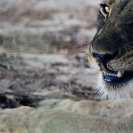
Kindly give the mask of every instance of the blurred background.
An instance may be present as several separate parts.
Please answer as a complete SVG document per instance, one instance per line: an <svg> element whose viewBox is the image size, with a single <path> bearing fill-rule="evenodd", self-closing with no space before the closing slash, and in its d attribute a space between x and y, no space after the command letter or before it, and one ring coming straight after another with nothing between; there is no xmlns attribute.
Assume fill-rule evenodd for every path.
<svg viewBox="0 0 133 133"><path fill-rule="evenodd" d="M98 71L91 69L87 57L88 45L89 45L93 37L96 32L96 25L98 5L100 2L100 0L53 0L0 0L0 108L13 108L24 105L39 108L43 107L48 109L54 106L60 101L67 98L75 100L86 99L93 99L98 100L98 96L96 97L93 91L96 85Z"/></svg>

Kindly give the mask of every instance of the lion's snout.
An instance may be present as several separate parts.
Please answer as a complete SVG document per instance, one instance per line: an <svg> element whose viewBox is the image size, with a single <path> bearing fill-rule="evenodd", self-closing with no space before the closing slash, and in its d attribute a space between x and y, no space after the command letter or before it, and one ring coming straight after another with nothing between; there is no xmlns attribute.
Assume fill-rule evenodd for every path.
<svg viewBox="0 0 133 133"><path fill-rule="evenodd" d="M106 65L108 61L112 60L114 58L116 58L114 57L118 54L117 53L116 51L114 54L107 54L109 53L105 54L100 54L92 52L93 57L97 59L98 61L104 65Z"/></svg>

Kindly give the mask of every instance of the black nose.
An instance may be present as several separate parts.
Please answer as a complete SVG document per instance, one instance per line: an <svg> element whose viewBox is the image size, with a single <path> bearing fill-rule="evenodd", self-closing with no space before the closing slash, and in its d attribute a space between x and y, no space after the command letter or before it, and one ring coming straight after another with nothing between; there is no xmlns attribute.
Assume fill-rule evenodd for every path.
<svg viewBox="0 0 133 133"><path fill-rule="evenodd" d="M113 54L103 54L93 53L93 57L97 59L98 60L103 63L107 63L108 61L112 59L117 55L118 51L117 51Z"/></svg>

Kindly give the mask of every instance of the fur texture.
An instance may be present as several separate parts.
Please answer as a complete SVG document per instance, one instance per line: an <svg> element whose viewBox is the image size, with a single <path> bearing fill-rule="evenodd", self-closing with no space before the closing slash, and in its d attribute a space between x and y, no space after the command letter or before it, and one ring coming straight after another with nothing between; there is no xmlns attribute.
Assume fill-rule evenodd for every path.
<svg viewBox="0 0 133 133"><path fill-rule="evenodd" d="M93 53L96 53L100 55L108 55L106 54L113 55L116 51L117 53L114 58L108 61L106 65L108 70L115 71L120 71L123 73L126 71L133 71L133 14L133 1L127 0L103 0L101 3L102 7L109 7L110 11L108 14L102 9L99 10L98 19L97 32L93 39L91 46L89 46L89 60L93 66L95 68L100 70L101 72L105 70L105 66L96 58L93 55ZM100 74L99 79L99 83L98 88L101 88L100 89L97 93L103 96L103 98L115 99L124 98L130 98L132 97L133 89L133 79L130 80L124 83L118 84L110 84L106 82L102 79L102 74Z"/></svg>

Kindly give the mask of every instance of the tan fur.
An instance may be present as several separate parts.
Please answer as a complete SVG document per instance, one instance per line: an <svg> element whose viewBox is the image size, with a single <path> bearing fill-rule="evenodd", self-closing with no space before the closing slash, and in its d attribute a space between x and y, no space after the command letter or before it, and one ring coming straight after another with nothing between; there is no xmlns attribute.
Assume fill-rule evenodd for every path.
<svg viewBox="0 0 133 133"><path fill-rule="evenodd" d="M88 56L89 54L88 59L89 60L91 64L94 68L99 70L100 68L96 60L96 58L95 60L92 56L91 47L89 47Z"/></svg>

